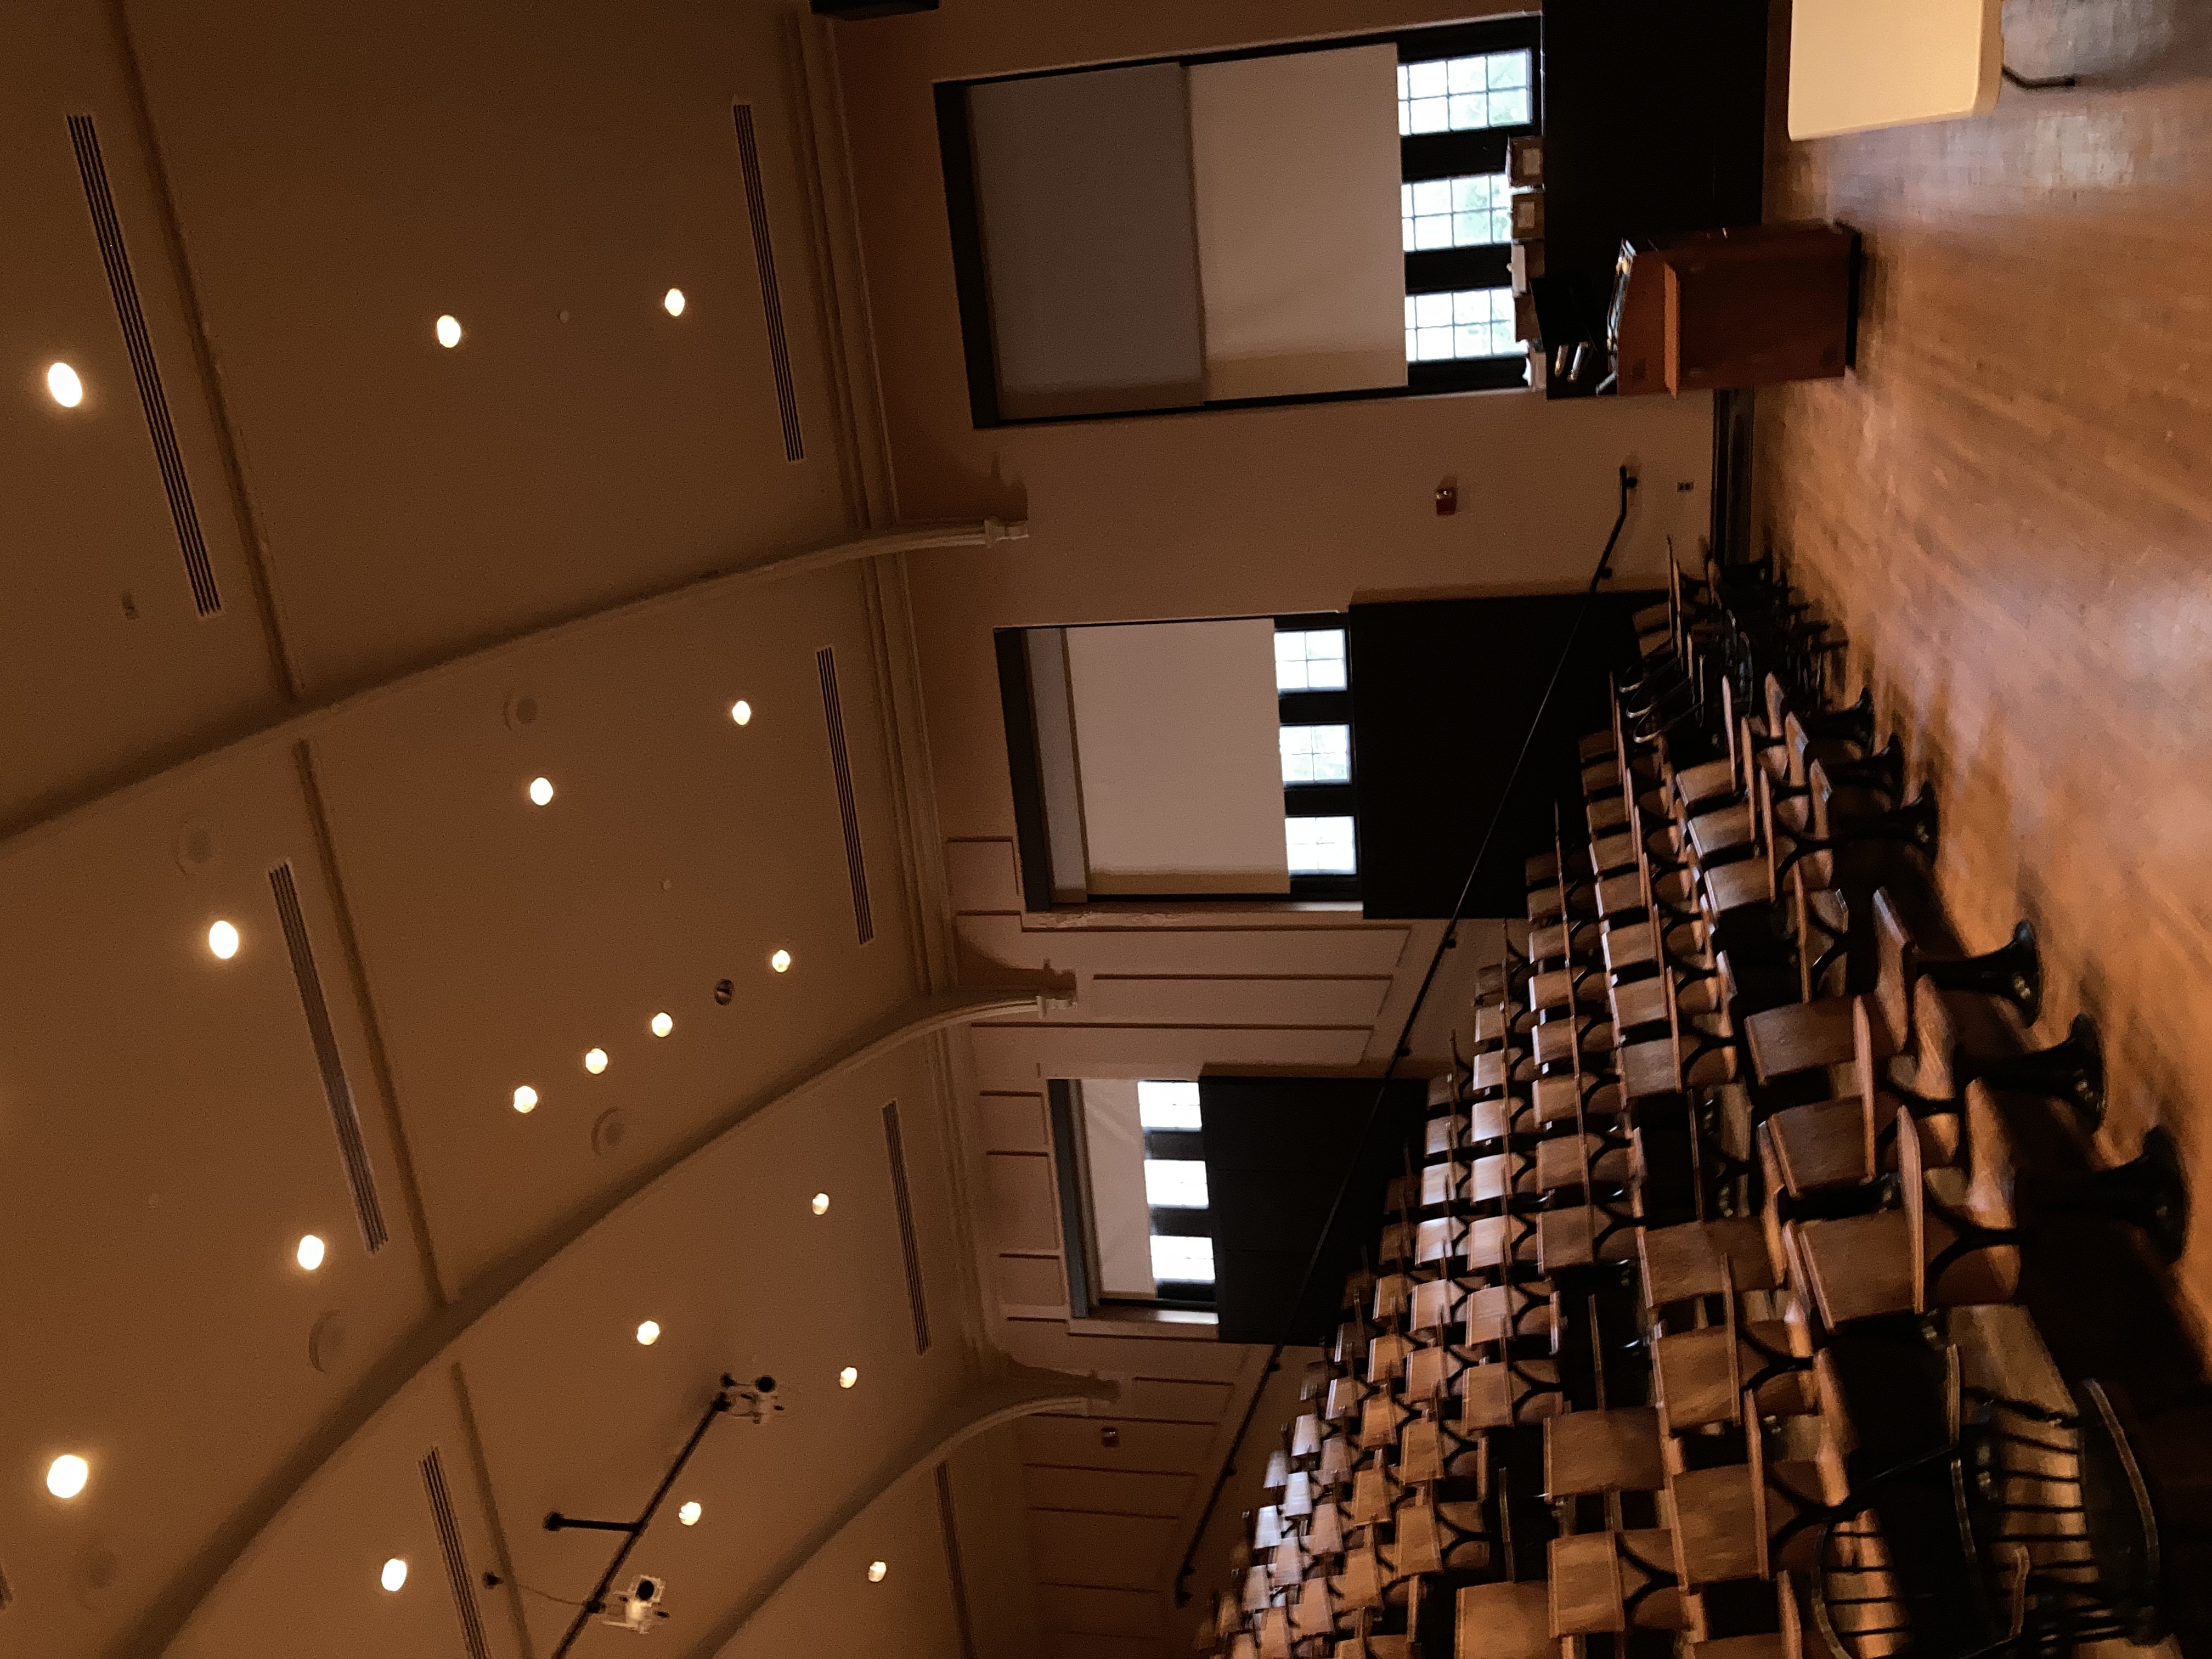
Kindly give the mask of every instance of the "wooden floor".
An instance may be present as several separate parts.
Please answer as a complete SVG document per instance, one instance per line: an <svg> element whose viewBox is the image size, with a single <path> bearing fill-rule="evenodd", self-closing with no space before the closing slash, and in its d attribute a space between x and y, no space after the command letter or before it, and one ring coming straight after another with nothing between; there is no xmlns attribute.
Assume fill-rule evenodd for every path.
<svg viewBox="0 0 2212 1659"><path fill-rule="evenodd" d="M1940 881L1960 932L1976 949L1998 945L2022 914L2041 930L2048 975L2044 1030L2055 1037L2082 1008L2100 1019L2112 1078L2107 1152L2127 1158L2149 1122L2169 1125L2191 1170L2198 1218L2182 1272L2200 1322L2212 1313L2212 6L2204 0L2009 0L2007 58L2022 73L2092 76L2075 91L2007 91L1991 117L1805 144L1773 139L1768 217L1832 217L1863 230L1867 254L1857 369L1849 380L1765 390L1757 396L1756 526L1850 635L1853 679L1872 681L1885 723L1905 732L1917 773L1937 783L1944 817Z"/></svg>

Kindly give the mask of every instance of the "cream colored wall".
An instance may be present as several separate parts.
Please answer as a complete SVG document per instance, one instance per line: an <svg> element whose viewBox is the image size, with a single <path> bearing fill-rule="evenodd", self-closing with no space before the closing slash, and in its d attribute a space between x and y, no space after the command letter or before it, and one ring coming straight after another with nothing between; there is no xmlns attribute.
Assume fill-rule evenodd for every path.
<svg viewBox="0 0 2212 1659"><path fill-rule="evenodd" d="M1065 1307L1042 1085L1052 1077L1195 1076L1207 1067L1380 1068L1441 933L1437 924L1365 923L1353 909L1160 908L1024 917L1015 871L1013 812L991 635L999 627L1280 614L1394 597L1577 589L1586 580L1616 512L1616 470L1629 464L1642 477L1616 566L1624 583L1658 577L1670 535L1691 551L1708 515L1711 409L1708 398L1549 403L1533 392L1376 400L978 430L971 425L933 104L934 82L1449 21L1512 8L1421 0L1121 0L1108 7L963 0L935 12L838 29L836 47L884 421L900 515L910 520L992 511L1030 520L1029 540L949 560L926 555L906 561L927 741L964 979L978 982L1045 970L1073 976L1073 1002L1042 1019L988 1025L955 1042L981 1207L979 1264L997 1340L1024 1361L1123 1377L1130 1395L1115 1419L1039 1419L1015 1436L1024 1487L999 1498L1027 1506L1039 1652L1121 1659L1183 1652L1199 1608L1172 1609L1165 1592L1267 1358L1264 1351L1070 1323ZM1444 1008L1501 937L1484 926L1446 958ZM1445 1050L1444 1025L1431 1015L1415 1036L1417 1069ZM1433 492L1449 481L1460 494L1456 517L1437 517Z"/></svg>

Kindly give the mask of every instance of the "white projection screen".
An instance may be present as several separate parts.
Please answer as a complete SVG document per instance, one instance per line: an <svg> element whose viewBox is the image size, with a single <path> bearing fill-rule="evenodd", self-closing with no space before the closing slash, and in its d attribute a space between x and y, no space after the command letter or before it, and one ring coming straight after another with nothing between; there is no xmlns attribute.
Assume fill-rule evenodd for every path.
<svg viewBox="0 0 2212 1659"><path fill-rule="evenodd" d="M1404 340L1405 276L1401 230L1401 163L1396 97L1397 47L1385 44L1193 65L1188 71L1191 143L1204 312L1206 397L1212 400L1294 396L1398 386L1407 383Z"/></svg>
<svg viewBox="0 0 2212 1659"><path fill-rule="evenodd" d="M1205 378L1184 66L1170 63L982 83L967 88L969 134L1000 413L1006 418L1043 418L1193 405L1203 400Z"/></svg>
<svg viewBox="0 0 2212 1659"><path fill-rule="evenodd" d="M1271 618L1069 628L1066 640L1091 893L1103 895L1285 894L1290 890Z"/></svg>

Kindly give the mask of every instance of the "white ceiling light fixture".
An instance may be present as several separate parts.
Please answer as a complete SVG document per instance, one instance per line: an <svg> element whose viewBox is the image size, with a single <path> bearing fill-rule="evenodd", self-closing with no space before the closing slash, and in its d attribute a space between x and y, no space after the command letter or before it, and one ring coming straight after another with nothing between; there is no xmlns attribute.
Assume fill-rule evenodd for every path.
<svg viewBox="0 0 2212 1659"><path fill-rule="evenodd" d="M672 319L684 315L687 302L684 293L679 288L671 287L665 295L662 302L664 309Z"/></svg>
<svg viewBox="0 0 2212 1659"><path fill-rule="evenodd" d="M741 726L747 725L752 717L752 708L748 702L741 699L733 703L731 709L731 717L733 722Z"/></svg>
<svg viewBox="0 0 2212 1659"><path fill-rule="evenodd" d="M84 390L80 375L69 363L56 361L46 371L46 383L50 395L57 404L64 408L76 408L82 403Z"/></svg>
<svg viewBox="0 0 2212 1659"><path fill-rule="evenodd" d="M666 1037L672 1033L674 1023L672 1016L665 1012L655 1013L650 1023L650 1030L655 1037Z"/></svg>
<svg viewBox="0 0 2212 1659"><path fill-rule="evenodd" d="M887 1563L880 1559L871 1562L867 1569L867 1578L872 1583L883 1582L888 1572Z"/></svg>
<svg viewBox="0 0 2212 1659"><path fill-rule="evenodd" d="M210 926L207 936L208 949L220 960L228 960L235 957L240 946L241 936L236 926L227 920L218 920Z"/></svg>
<svg viewBox="0 0 2212 1659"><path fill-rule="evenodd" d="M690 1500L683 1504L678 1510L678 1517L681 1524L689 1527L697 1524L702 1516L702 1507L697 1500Z"/></svg>
<svg viewBox="0 0 2212 1659"><path fill-rule="evenodd" d="M397 1593L405 1583L408 1575L408 1563L403 1559L395 1557L387 1559L383 1565L380 1577L380 1586L388 1593Z"/></svg>
<svg viewBox="0 0 2212 1659"><path fill-rule="evenodd" d="M533 805L543 806L550 803L555 794L555 788L549 778L539 776L532 779L527 787L527 796Z"/></svg>
<svg viewBox="0 0 2212 1659"><path fill-rule="evenodd" d="M311 1233L302 1237L299 1241L295 1251L295 1260L300 1267L310 1273L319 1269L325 1259L326 1250L325 1241L317 1236Z"/></svg>
<svg viewBox="0 0 2212 1659"><path fill-rule="evenodd" d="M638 1325L635 1331L635 1339L639 1345L649 1346L656 1343L661 1334L661 1328L656 1321L647 1319Z"/></svg>
<svg viewBox="0 0 2212 1659"><path fill-rule="evenodd" d="M850 1389L856 1385L859 1375L857 1369L849 1365L842 1369L838 1375L838 1380L841 1389Z"/></svg>
<svg viewBox="0 0 2212 1659"><path fill-rule="evenodd" d="M774 971L779 974L787 972L793 963L791 953L787 950L780 948L773 953L769 959L769 964Z"/></svg>
<svg viewBox="0 0 2212 1659"><path fill-rule="evenodd" d="M513 1107L517 1113L526 1115L534 1109L539 1103L539 1096L538 1091L531 1085L524 1085L515 1088L513 1094Z"/></svg>
<svg viewBox="0 0 2212 1659"><path fill-rule="evenodd" d="M595 1076L605 1073L609 1064L609 1057L605 1049L595 1047L586 1053L583 1061L584 1066L587 1073Z"/></svg>
<svg viewBox="0 0 2212 1659"><path fill-rule="evenodd" d="M450 314L442 314L435 320L434 331L438 343L444 348L452 349L458 346L463 337L462 326L455 317Z"/></svg>
<svg viewBox="0 0 2212 1659"><path fill-rule="evenodd" d="M46 1489L56 1498L65 1499L74 1498L82 1492L88 1480L89 1467L86 1459L76 1454L64 1454L52 1460L46 1476Z"/></svg>
<svg viewBox="0 0 2212 1659"><path fill-rule="evenodd" d="M830 1206L830 1195L825 1192L817 1192L811 1200L811 1209L817 1217L825 1214Z"/></svg>

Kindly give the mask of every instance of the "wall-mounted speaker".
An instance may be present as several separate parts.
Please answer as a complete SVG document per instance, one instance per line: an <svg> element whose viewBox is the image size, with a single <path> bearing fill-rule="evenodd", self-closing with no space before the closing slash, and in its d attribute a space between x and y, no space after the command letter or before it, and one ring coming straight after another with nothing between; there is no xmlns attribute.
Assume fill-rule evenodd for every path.
<svg viewBox="0 0 2212 1659"><path fill-rule="evenodd" d="M812 0L812 9L815 15L846 21L861 21L902 14L931 11L938 9L939 0Z"/></svg>

